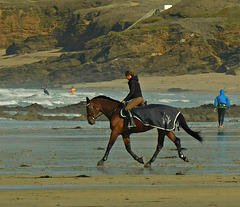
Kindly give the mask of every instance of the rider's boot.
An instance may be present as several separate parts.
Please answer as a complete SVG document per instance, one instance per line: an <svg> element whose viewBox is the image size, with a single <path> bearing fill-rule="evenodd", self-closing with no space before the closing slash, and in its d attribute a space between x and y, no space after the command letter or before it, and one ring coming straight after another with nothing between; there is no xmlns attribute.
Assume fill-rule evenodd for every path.
<svg viewBox="0 0 240 207"><path fill-rule="evenodd" d="M136 125L133 118L132 114L130 110L126 110L126 115L127 121L128 125L127 123L128 128L136 127Z"/></svg>

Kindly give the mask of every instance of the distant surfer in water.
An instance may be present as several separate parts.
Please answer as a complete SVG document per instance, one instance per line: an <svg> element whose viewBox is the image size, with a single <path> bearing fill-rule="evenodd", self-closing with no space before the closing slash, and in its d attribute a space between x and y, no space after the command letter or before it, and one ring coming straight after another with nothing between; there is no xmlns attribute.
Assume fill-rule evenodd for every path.
<svg viewBox="0 0 240 207"><path fill-rule="evenodd" d="M70 91L69 89L68 92L74 95L76 93L76 89L73 85Z"/></svg>
<svg viewBox="0 0 240 207"><path fill-rule="evenodd" d="M43 89L44 93L47 95L49 95L48 88L47 84Z"/></svg>

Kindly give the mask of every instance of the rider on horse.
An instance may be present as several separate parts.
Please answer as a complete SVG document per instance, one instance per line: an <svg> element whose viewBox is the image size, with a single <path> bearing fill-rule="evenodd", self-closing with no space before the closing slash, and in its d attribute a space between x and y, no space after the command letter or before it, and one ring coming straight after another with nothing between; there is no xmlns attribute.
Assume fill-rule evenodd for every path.
<svg viewBox="0 0 240 207"><path fill-rule="evenodd" d="M136 76L134 70L129 70L125 72L126 79L128 80L128 83L130 91L127 96L123 99L122 103L125 104L128 100L129 102L125 108L125 113L127 117L127 123L129 123L128 126L129 128L134 127L136 126L134 121L130 110L139 105L142 105L144 102L138 77Z"/></svg>

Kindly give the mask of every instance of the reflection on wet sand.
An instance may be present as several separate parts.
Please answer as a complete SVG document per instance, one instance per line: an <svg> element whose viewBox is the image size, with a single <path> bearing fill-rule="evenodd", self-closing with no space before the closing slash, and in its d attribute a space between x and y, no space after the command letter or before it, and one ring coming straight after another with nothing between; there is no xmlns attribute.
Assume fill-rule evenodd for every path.
<svg viewBox="0 0 240 207"><path fill-rule="evenodd" d="M147 169L142 165L133 160L131 156L128 154L120 137L115 144L103 168L96 165L103 155L108 141L110 130L107 128L83 128L76 130L65 128L54 130L51 127L47 128L24 128L12 126L12 130L5 129L1 129L0 144L1 142L1 155L0 162L1 174L13 174L68 175L80 174L89 175L153 175L157 174L168 175L212 174L235 174L239 173L240 167L240 157L239 146L240 142L239 131L239 127L227 127L222 131L218 132L216 128L206 127L201 127L201 131L206 141L202 144L187 135L182 131L175 131L176 135L180 138L184 149L184 153L191 161L187 163L178 158L177 152L173 143L166 138L165 144L151 168ZM131 139L133 151L138 155L143 157L145 162L149 159L156 147L157 141L157 132L153 130L146 133L137 134L133 135ZM78 121L75 126L79 125Z"/></svg>

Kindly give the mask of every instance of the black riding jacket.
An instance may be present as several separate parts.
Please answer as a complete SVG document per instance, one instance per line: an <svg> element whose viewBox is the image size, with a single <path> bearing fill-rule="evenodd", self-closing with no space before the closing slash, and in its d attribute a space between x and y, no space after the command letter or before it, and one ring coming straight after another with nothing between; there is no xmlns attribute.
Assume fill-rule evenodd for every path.
<svg viewBox="0 0 240 207"><path fill-rule="evenodd" d="M133 76L129 81L128 83L130 91L124 100L127 101L128 101L135 98L142 97L142 94L140 86L138 77L137 76Z"/></svg>

